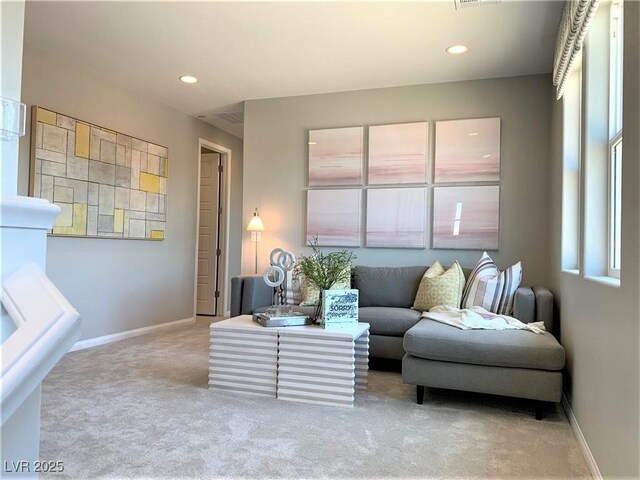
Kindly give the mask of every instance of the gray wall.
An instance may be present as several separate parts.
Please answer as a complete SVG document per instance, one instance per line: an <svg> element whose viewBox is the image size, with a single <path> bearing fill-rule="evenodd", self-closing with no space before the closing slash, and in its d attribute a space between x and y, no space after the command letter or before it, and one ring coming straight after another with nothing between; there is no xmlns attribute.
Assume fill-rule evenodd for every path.
<svg viewBox="0 0 640 480"><path fill-rule="evenodd" d="M561 270L562 140L562 103L552 99L552 167L550 173L551 187L552 241L552 283L560 309L561 341L567 352L566 395L600 471L605 478L636 478L640 476L639 442L640 430L639 381L640 377L639 330L640 306L638 302L640 287L638 279L640 263L639 223L640 151L638 138L640 105L640 64L638 60L640 11L638 2L625 2L625 59L623 185L623 227L621 285L616 287Z"/></svg>
<svg viewBox="0 0 640 480"><path fill-rule="evenodd" d="M27 37L25 41L22 94L23 101L29 105L38 105L168 147L169 155L168 200L166 241L146 241L49 237L46 269L52 280L82 315L84 339L186 318L193 317L197 192L198 136L232 149L230 237L230 275L238 274L240 269L240 243L242 198L242 141L209 125L116 84L108 82L63 58L53 58L29 46ZM20 143L19 192L26 195L28 188L29 156L29 134Z"/></svg>
<svg viewBox="0 0 640 480"><path fill-rule="evenodd" d="M253 209L259 206L266 229L260 244L260 269L268 264L268 254L274 247L285 247L297 253L304 252L305 194L307 154L307 130L321 128L496 116L502 117L502 188L500 249L492 254L497 262L504 267L519 260L523 262L525 282L548 285L549 279L548 191L550 94L552 79L547 75L447 83L251 101L245 103L244 225L248 223ZM473 266L482 252L466 251L379 249L357 249L357 263L368 265L390 265L429 264L437 259L446 264L457 258L465 267ZM253 273L254 246L245 232L243 244L243 273Z"/></svg>

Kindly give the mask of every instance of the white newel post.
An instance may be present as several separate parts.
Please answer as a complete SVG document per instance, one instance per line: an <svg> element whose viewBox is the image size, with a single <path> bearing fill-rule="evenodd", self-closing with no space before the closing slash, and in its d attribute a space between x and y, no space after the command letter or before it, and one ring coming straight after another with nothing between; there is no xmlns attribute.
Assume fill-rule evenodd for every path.
<svg viewBox="0 0 640 480"><path fill-rule="evenodd" d="M0 393L2 400L0 413L1 423L1 476L38 477L34 467L39 459L40 405L40 385L43 379L80 336L80 321L77 313L45 276L47 232L51 229L60 209L46 200L26 197L11 196L0 199L0 241L2 284L1 334L2 340L2 371Z"/></svg>

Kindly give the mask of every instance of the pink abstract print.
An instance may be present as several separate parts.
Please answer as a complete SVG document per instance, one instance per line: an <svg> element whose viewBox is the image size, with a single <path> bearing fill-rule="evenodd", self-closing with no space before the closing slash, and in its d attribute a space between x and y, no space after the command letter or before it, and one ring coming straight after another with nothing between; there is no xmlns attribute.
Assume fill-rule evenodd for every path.
<svg viewBox="0 0 640 480"><path fill-rule="evenodd" d="M311 240L314 236L318 236L318 244L322 246L339 246L356 247L360 246L361 229L360 225L361 211L361 198L362 194L360 189L339 189L335 190L308 190L307 195L307 241Z"/></svg>
<svg viewBox="0 0 640 480"><path fill-rule="evenodd" d="M427 183L428 122L402 124L374 126L369 127L369 157L368 178L369 184L400 184Z"/></svg>
<svg viewBox="0 0 640 480"><path fill-rule="evenodd" d="M427 213L426 188L394 188L390 189L371 189L367 191L367 234L366 243L367 247L410 248L425 248L426 241L425 237Z"/></svg>
<svg viewBox="0 0 640 480"><path fill-rule="evenodd" d="M363 135L363 127L350 127L319 130L310 130L309 135L309 186L323 186L362 185Z"/></svg>
<svg viewBox="0 0 640 480"><path fill-rule="evenodd" d="M448 249L479 249L494 250L498 249L499 239L499 186L466 186L462 187L434 187L433 248Z"/></svg>
<svg viewBox="0 0 640 480"><path fill-rule="evenodd" d="M436 133L435 173L434 178L435 183L462 182L499 181L500 175L500 164L501 122L500 118L486 118L482 119L474 119L436 122Z"/></svg>

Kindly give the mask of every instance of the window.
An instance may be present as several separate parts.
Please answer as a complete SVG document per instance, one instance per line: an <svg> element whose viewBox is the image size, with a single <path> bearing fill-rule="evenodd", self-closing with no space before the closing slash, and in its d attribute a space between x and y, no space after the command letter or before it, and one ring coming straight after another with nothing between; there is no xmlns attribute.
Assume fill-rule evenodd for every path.
<svg viewBox="0 0 640 480"><path fill-rule="evenodd" d="M608 170L609 182L609 201L608 210L609 218L608 275L619 278L621 265L621 213L622 203L622 152L623 72L623 4L621 0L616 0L611 3L610 10L610 45L609 56L610 64L609 87L609 166Z"/></svg>
<svg viewBox="0 0 640 480"><path fill-rule="evenodd" d="M611 148L611 161L610 166L611 170L610 177L610 188L611 192L610 205L610 243L609 276L620 277L621 240L621 195L622 191L621 187L622 169L622 139L620 136Z"/></svg>
<svg viewBox="0 0 640 480"><path fill-rule="evenodd" d="M601 3L597 12L590 9L584 47L576 51L560 81L559 93L563 99L562 260L562 269L567 272L581 275L585 278L598 279L608 275L607 284L618 285L622 266L622 224L623 96L623 0L609 0Z"/></svg>
<svg viewBox="0 0 640 480"><path fill-rule="evenodd" d="M562 215L562 270L578 273L580 260L580 227L581 223L580 208L581 145L582 115L582 58L580 54L567 82L567 86L563 98L563 160Z"/></svg>

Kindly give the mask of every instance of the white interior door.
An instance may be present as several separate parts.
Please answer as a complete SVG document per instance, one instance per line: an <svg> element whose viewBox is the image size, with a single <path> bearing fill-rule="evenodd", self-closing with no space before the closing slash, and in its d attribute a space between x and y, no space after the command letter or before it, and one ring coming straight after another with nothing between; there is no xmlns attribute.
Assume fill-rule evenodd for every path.
<svg viewBox="0 0 640 480"><path fill-rule="evenodd" d="M199 221L199 235L197 289L197 303L196 310L198 315L218 315L217 308L219 294L217 290L218 260L218 229L219 223L218 219L219 211L219 177L220 154L216 153L201 153L201 162Z"/></svg>

